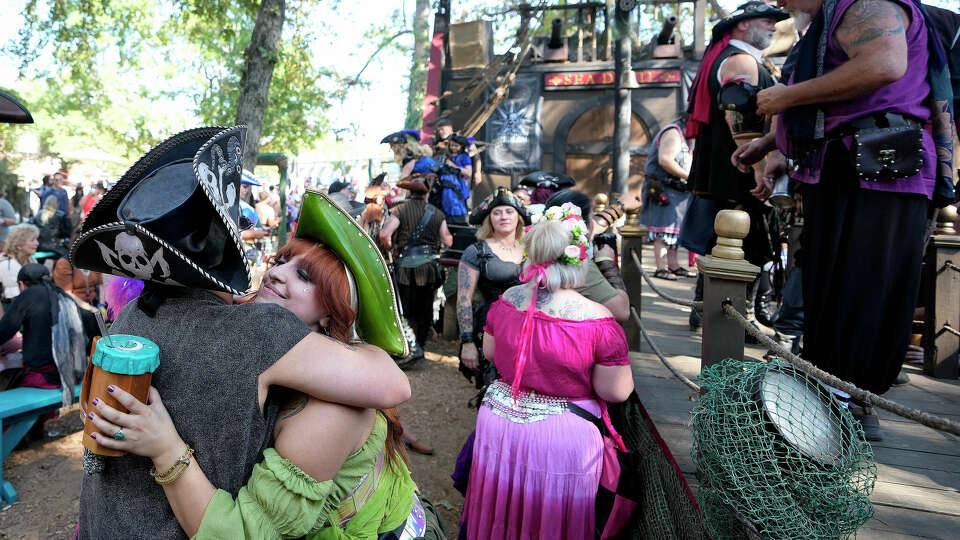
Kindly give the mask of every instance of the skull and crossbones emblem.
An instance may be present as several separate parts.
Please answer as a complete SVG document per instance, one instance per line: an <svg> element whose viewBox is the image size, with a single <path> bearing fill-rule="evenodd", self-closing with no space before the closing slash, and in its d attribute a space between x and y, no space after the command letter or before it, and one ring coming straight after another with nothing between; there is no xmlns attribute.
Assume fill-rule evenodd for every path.
<svg viewBox="0 0 960 540"><path fill-rule="evenodd" d="M158 248L151 256L147 253L140 238L122 231L115 238L113 250L98 240L94 240L99 246L105 262L113 269L130 276L143 280L168 281L167 279L170 275L170 268L164 257L163 248ZM154 275L159 266L160 274L155 279Z"/></svg>

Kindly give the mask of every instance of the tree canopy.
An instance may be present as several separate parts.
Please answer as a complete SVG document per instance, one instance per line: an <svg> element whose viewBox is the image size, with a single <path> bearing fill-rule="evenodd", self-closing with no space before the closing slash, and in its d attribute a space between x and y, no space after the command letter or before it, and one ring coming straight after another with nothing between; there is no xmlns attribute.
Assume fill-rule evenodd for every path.
<svg viewBox="0 0 960 540"><path fill-rule="evenodd" d="M36 130L43 153L61 154L67 149L94 147L129 161L175 130L197 123L228 126L235 120L243 65L243 50L249 42L260 3L255 0L165 0L157 3L138 0L28 0L22 13L24 20L18 39L5 45L4 51L20 59L21 91L37 121ZM324 113L329 105L326 89L340 81L339 74L316 65L308 50L319 30L310 18L315 3L305 0L288 0L284 30L263 123L261 151L293 153L314 143L326 128Z"/></svg>

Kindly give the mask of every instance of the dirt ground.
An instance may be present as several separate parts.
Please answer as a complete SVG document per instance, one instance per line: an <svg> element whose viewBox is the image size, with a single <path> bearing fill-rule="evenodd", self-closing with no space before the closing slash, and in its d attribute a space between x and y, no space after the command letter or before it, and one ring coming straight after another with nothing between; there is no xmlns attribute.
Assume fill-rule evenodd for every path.
<svg viewBox="0 0 960 540"><path fill-rule="evenodd" d="M456 343L439 341L428 343L427 358L407 371L413 391L412 399L398 409L407 429L420 439L432 445L435 451L433 456L411 454L411 471L420 491L435 504L441 515L449 538L455 539L463 498L453 487L450 478L457 455L464 440L474 427L476 411L467 407L467 402L477 391L457 370ZM14 451L3 464L3 477L16 487L20 499L18 503L0 508L0 540L70 539L76 525L81 477L81 413L75 407L60 418L46 423L46 431L60 432L57 436L34 442Z"/></svg>

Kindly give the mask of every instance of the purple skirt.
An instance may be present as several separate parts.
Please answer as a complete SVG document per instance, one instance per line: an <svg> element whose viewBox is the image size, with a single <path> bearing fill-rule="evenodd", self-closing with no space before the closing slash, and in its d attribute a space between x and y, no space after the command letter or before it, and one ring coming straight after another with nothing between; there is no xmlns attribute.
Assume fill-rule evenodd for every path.
<svg viewBox="0 0 960 540"><path fill-rule="evenodd" d="M484 404L479 411L472 463L462 518L461 537L478 540L523 539L593 539L595 535L595 501L602 471L602 437L593 424L569 412L551 415L539 421L519 423L494 413L490 406ZM573 402L596 415L601 414L596 400L586 399Z"/></svg>

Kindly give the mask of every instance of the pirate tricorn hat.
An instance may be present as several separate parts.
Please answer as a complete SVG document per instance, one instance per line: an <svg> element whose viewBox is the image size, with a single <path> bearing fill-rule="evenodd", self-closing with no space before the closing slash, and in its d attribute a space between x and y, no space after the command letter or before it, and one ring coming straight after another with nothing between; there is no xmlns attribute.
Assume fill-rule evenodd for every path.
<svg viewBox="0 0 960 540"><path fill-rule="evenodd" d="M771 18L777 21L785 20L790 17L788 13L773 6L767 4L761 1L754 0L745 3L741 5L727 17L715 24L712 30L712 40L717 41L732 30L738 23L744 20L755 18Z"/></svg>
<svg viewBox="0 0 960 540"><path fill-rule="evenodd" d="M500 186L469 213L469 223L472 225L480 225L487 216L491 213L494 208L501 206L509 206L514 208L525 225L529 225L531 219L528 210L523 202L506 187Z"/></svg>
<svg viewBox="0 0 960 540"><path fill-rule="evenodd" d="M246 126L230 127L201 127L179 133L163 141L138 160L102 198L84 220L78 239L73 243L70 259L76 267L163 284L221 291L237 295L249 289L250 278L244 258L239 229L239 191L242 173L242 155L246 131Z"/></svg>
<svg viewBox="0 0 960 540"><path fill-rule="evenodd" d="M33 119L26 107L10 94L0 91L0 123L16 123L20 124L33 123Z"/></svg>
<svg viewBox="0 0 960 540"><path fill-rule="evenodd" d="M386 261L367 232L330 195L308 188L304 194L294 237L321 243L336 254L346 267L348 279L356 290L351 292L352 299L356 301L356 322L355 329L360 338L383 349L391 354L404 357L409 354L408 345L402 330L397 296Z"/></svg>
<svg viewBox="0 0 960 540"><path fill-rule="evenodd" d="M555 173L544 171L536 171L527 175L520 180L519 184L533 188L540 187L544 187L553 188L558 190L573 187L576 183L575 179L570 176L565 174Z"/></svg>

